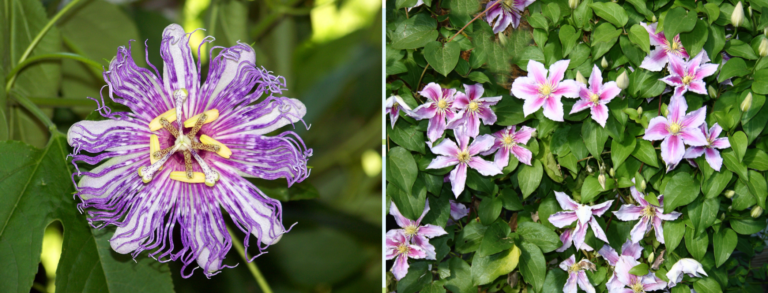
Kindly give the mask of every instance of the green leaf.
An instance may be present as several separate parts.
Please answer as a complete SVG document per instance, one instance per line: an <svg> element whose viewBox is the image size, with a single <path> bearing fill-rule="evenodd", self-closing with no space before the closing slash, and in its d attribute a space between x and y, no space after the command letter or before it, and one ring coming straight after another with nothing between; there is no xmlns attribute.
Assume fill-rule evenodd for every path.
<svg viewBox="0 0 768 293"><path fill-rule="evenodd" d="M424 48L424 57L435 70L445 76L447 76L456 66L458 62L460 53L459 42L451 42L443 44L437 41L433 41L426 44Z"/></svg>
<svg viewBox="0 0 768 293"><path fill-rule="evenodd" d="M726 187L732 178L733 177L733 173L722 168L720 172L715 172L710 176L702 181L701 189L705 196L705 198L711 198L715 197L721 193ZM701 160L700 167L706 160ZM697 164L699 161L697 159Z"/></svg>
<svg viewBox="0 0 768 293"><path fill-rule="evenodd" d="M520 248L521 252L520 259L520 271L523 277L535 290L535 292L541 292L546 274L546 261L540 249L534 244L526 242L521 242Z"/></svg>
<svg viewBox="0 0 768 293"><path fill-rule="evenodd" d="M558 203L555 198L554 193L550 193L548 196L543 199L539 205L538 209L538 213L541 223L550 229L555 229L555 228L548 219L549 217L559 211L560 211L560 207Z"/></svg>
<svg viewBox="0 0 768 293"><path fill-rule="evenodd" d="M630 29L629 34L629 38L631 42L635 44L641 49L647 53L650 53L650 38L648 33L646 29L638 24L634 24Z"/></svg>
<svg viewBox="0 0 768 293"><path fill-rule="evenodd" d="M727 228L722 228L721 230L713 235L713 239L714 253L716 263L716 267L720 267L723 264L730 258L731 254L735 248L737 243L737 236L735 232L731 229Z"/></svg>
<svg viewBox="0 0 768 293"><path fill-rule="evenodd" d="M532 160L532 166L522 165L518 173L518 182L521 190L523 194L523 198L527 198L530 194L534 192L539 185L540 185L543 174L543 169L542 165L539 160Z"/></svg>
<svg viewBox="0 0 768 293"><path fill-rule="evenodd" d="M582 137L585 145L587 149L596 159L601 157L602 152L605 144L608 138L608 132L598 124L591 119L588 119L584 121L582 128ZM603 159L598 159L601 161Z"/></svg>
<svg viewBox="0 0 768 293"><path fill-rule="evenodd" d="M693 285L694 290L698 293L721 293L723 292L719 283L713 278L701 278L696 281Z"/></svg>
<svg viewBox="0 0 768 293"><path fill-rule="evenodd" d="M756 219L752 218L736 219L731 220L730 223L731 227L736 233L744 235L750 235L758 232L766 228L766 223L764 217L760 217Z"/></svg>
<svg viewBox="0 0 768 293"><path fill-rule="evenodd" d="M766 180L760 172L749 170L749 182L747 182L748 187L750 192L756 199L759 206L765 210L766 208L766 197L768 197L768 185L766 184Z"/></svg>
<svg viewBox="0 0 768 293"><path fill-rule="evenodd" d="M633 156L642 162L651 166L657 168L659 167L658 162L656 151L650 141L647 141L641 138L636 138L637 145L632 153L632 157Z"/></svg>
<svg viewBox="0 0 768 293"><path fill-rule="evenodd" d="M629 273L638 276L644 276L648 274L649 272L649 268L648 264L644 263L640 263L629 270Z"/></svg>
<svg viewBox="0 0 768 293"><path fill-rule="evenodd" d="M748 145L748 140L744 132L739 131L728 137L729 141L734 152L740 162L742 162Z"/></svg>
<svg viewBox="0 0 768 293"><path fill-rule="evenodd" d="M621 35L622 31L616 28L612 25L608 23L603 23L595 29L592 35L592 41L593 45L601 43L606 43L612 46L615 42L619 35Z"/></svg>
<svg viewBox="0 0 768 293"><path fill-rule="evenodd" d="M420 292L425 293L445 293L447 289L443 288L443 285L437 282L434 282L422 288Z"/></svg>
<svg viewBox="0 0 768 293"><path fill-rule="evenodd" d="M426 187L423 179L417 178L413 187L412 192L406 192L394 186L392 182L389 183L386 190L387 194L392 200L395 203L401 214L407 218L414 220L421 216L426 202Z"/></svg>
<svg viewBox="0 0 768 293"><path fill-rule="evenodd" d="M417 0L396 0L395 2L395 6L398 10L399 9L415 6L418 3Z"/></svg>
<svg viewBox="0 0 768 293"><path fill-rule="evenodd" d="M591 0L585 0L580 3L574 11L574 20L577 28L581 28L588 24L592 17L592 12L591 4L594 2Z"/></svg>
<svg viewBox="0 0 768 293"><path fill-rule="evenodd" d="M665 20L675 20L673 21L664 21L663 26L663 30L667 38L668 42L672 42L674 37L680 33L692 31L696 25L697 19L698 21L697 13L691 11L690 13L681 7L677 7L668 11Z"/></svg>
<svg viewBox="0 0 768 293"><path fill-rule="evenodd" d="M665 195L664 202L664 213L669 213L678 207L690 204L698 196L700 189L689 173L680 172L673 175L664 189L663 195Z"/></svg>
<svg viewBox="0 0 768 293"><path fill-rule="evenodd" d="M579 38L581 38L581 34L580 32L577 34L575 29L571 26L566 24L561 27L559 31L559 37L562 47L562 52L564 57L567 57L568 55L575 46Z"/></svg>
<svg viewBox="0 0 768 293"><path fill-rule="evenodd" d="M687 227L685 234L685 245L690 254L698 261L702 261L706 253L709 242L709 239L707 233L703 233L695 236L695 230L691 227Z"/></svg>
<svg viewBox="0 0 768 293"><path fill-rule="evenodd" d="M414 159L410 152L401 147L395 147L390 149L388 154L387 171L387 180L392 183L398 188L407 193L411 192L413 186L417 176L418 170Z"/></svg>
<svg viewBox="0 0 768 293"><path fill-rule="evenodd" d="M749 73L749 71L743 69L747 68L746 62L741 58L736 58L732 58L725 63L722 67L719 74L718 78L718 82L722 82L728 79L735 77L740 77L745 75Z"/></svg>
<svg viewBox="0 0 768 293"><path fill-rule="evenodd" d="M524 101L520 99L514 98L510 96L504 95L502 99L496 106L491 106L497 116L497 120L496 124L502 126L509 126L518 124L523 122L533 117L532 115L527 118L524 116L522 109Z"/></svg>
<svg viewBox="0 0 768 293"><path fill-rule="evenodd" d="M759 57L755 53L753 49L749 44L739 40L733 39L729 41L730 45L726 50L727 53L735 57L741 57L750 60L755 60Z"/></svg>
<svg viewBox="0 0 768 293"><path fill-rule="evenodd" d="M761 110L750 119L746 123L742 122L743 131L746 133L749 139L749 143L751 143L761 134L765 127L768 120L768 107L765 106L760 109ZM756 81L753 85L753 90L755 85ZM746 112L749 113L750 111Z"/></svg>
<svg viewBox="0 0 768 293"><path fill-rule="evenodd" d="M454 258L456 257L448 259L448 264L450 268L450 276L445 278L445 288L456 293L476 293L471 290L476 289L476 288L473 284L472 274L470 266L465 261L460 258Z"/></svg>
<svg viewBox="0 0 768 293"><path fill-rule="evenodd" d="M521 250L516 246L513 247L505 251L492 255L484 257L474 257L472 261L471 271L474 282L474 285L478 286L490 283L500 276L505 275L513 271L518 265L518 263L521 259Z"/></svg>
<svg viewBox="0 0 768 293"><path fill-rule="evenodd" d="M524 241L534 244L540 248L543 253L548 253L562 246L561 242L558 235L553 230L548 228L541 224L532 222L523 222L519 223L516 231L517 235Z"/></svg>
<svg viewBox="0 0 768 293"><path fill-rule="evenodd" d="M510 235L511 230L508 224L502 219L498 219L491 225L485 231L482 241L475 255L477 257L484 257L495 254L502 251L510 249L514 246L514 242Z"/></svg>
<svg viewBox="0 0 768 293"><path fill-rule="evenodd" d="M552 23L556 25L559 22L560 18L561 11L560 10L560 6L556 3L548 3L546 7L542 12L544 15L552 21Z"/></svg>
<svg viewBox="0 0 768 293"><path fill-rule="evenodd" d="M487 76L487 75L482 72L478 71L472 71L468 76L469 79L475 82L480 83L490 83L490 79Z"/></svg>
<svg viewBox="0 0 768 293"><path fill-rule="evenodd" d="M692 31L680 34L680 39L683 46L686 50L690 56L696 56L703 48L707 40L709 31L708 29L709 25L706 21L702 20L698 20L695 26Z"/></svg>
<svg viewBox="0 0 768 293"><path fill-rule="evenodd" d="M665 243L666 249L669 251L674 251L681 241L685 234L685 225L682 220L679 218L674 221L664 221L662 225L663 225L663 232Z"/></svg>
<svg viewBox="0 0 768 293"><path fill-rule="evenodd" d="M485 225L489 225L495 221L499 216L501 212L502 206L502 199L499 197L488 197L483 199L480 203L478 211L478 215L481 221Z"/></svg>
<svg viewBox="0 0 768 293"><path fill-rule="evenodd" d="M602 192L612 189L613 181L608 182L606 179L606 189L603 189L598 180L596 175L594 176L589 176L585 179L581 189L581 200L582 204L585 204L591 202Z"/></svg>
<svg viewBox="0 0 768 293"><path fill-rule="evenodd" d="M477 221L470 221L456 236L455 242L456 244L456 251L459 253L468 253L473 252L477 250L481 244L481 241L484 236L485 231L487 230L487 226L483 225Z"/></svg>
<svg viewBox="0 0 768 293"><path fill-rule="evenodd" d="M391 46L395 49L415 49L423 47L428 43L437 39L439 34L437 30L437 22L427 14L416 14L408 19L397 24L395 30L391 35L392 41Z"/></svg>
<svg viewBox="0 0 768 293"><path fill-rule="evenodd" d="M512 211L518 211L523 209L523 206L518 195L513 188L506 188L501 191L499 196L502 200L503 208Z"/></svg>
<svg viewBox="0 0 768 293"><path fill-rule="evenodd" d="M401 121L403 122L397 123L390 133L389 138L398 145L408 150L418 152L424 154L425 152L425 137L424 132L419 130L417 126Z"/></svg>
<svg viewBox="0 0 768 293"><path fill-rule="evenodd" d="M14 203L0 206L0 259L0 264L6 270L0 270L0 292L29 292L39 267L44 229L54 220L60 220L65 231L57 273L56 288L63 292L98 292L102 291L117 292L173 292L173 286L168 266L145 256L139 256L134 263L129 255L117 255L109 246L110 230L93 230L89 228L85 216L78 211L72 195L74 191L70 176L70 165L66 159L68 148L65 135L55 131L47 146L42 151L19 142L0 142L0 153L4 154L0 160L4 168L0 170L0 189L5 190L0 195L1 202Z"/></svg>
<svg viewBox="0 0 768 293"><path fill-rule="evenodd" d="M628 20L628 16L626 12L622 7L615 3L611 2L599 2L591 5L595 13L600 17L613 24L618 27L622 27L626 24Z"/></svg>
<svg viewBox="0 0 768 293"><path fill-rule="evenodd" d="M753 169L760 171L764 171L768 170L768 154L762 150L754 148L756 149L748 149L744 156L743 163L747 165L748 168Z"/></svg>
<svg viewBox="0 0 768 293"><path fill-rule="evenodd" d="M611 160L613 164L614 169L619 167L634 151L637 144L636 140L630 133L625 131L622 135L623 135L622 143L614 139L611 143Z"/></svg>
<svg viewBox="0 0 768 293"><path fill-rule="evenodd" d="M260 189L267 195L272 198L285 202L289 201L302 200L314 199L319 197L319 193L315 187L308 182L303 182L292 185L290 188L279 186L281 187L271 187L260 186Z"/></svg>
<svg viewBox="0 0 768 293"><path fill-rule="evenodd" d="M427 273L428 269L428 263L425 261L419 261L413 262L409 265L408 271L405 277L397 282L397 292L406 293L414 293L419 292L423 288L428 285L432 282L432 275Z"/></svg>
<svg viewBox="0 0 768 293"><path fill-rule="evenodd" d="M702 233L713 224L718 215L720 204L719 198L710 198L708 199L703 199L697 200L687 206L687 213L697 235Z"/></svg>
<svg viewBox="0 0 768 293"><path fill-rule="evenodd" d="M532 14L528 17L528 21L530 25L534 28L542 29L542 30L546 31L550 30L549 29L548 23L545 17L540 13L530 13Z"/></svg>
<svg viewBox="0 0 768 293"><path fill-rule="evenodd" d="M545 279L543 288L541 292L558 292L562 291L568 278L568 274L564 271L555 269L549 269Z"/></svg>
<svg viewBox="0 0 768 293"><path fill-rule="evenodd" d="M733 149L727 149L721 152L721 157L723 158L723 162L727 169L737 174L742 180L749 181L748 175L748 171L746 167L743 163L739 162L739 160L736 154Z"/></svg>
<svg viewBox="0 0 768 293"><path fill-rule="evenodd" d="M766 95L764 94L768 94L768 69L763 69L756 71L753 77L754 81L752 85L752 90L756 93ZM750 49L751 51L751 46Z"/></svg>
<svg viewBox="0 0 768 293"><path fill-rule="evenodd" d="M484 176L480 174L474 169L468 169L467 171L466 186L474 190L483 192L487 194L493 193L495 185L492 181L490 177Z"/></svg>

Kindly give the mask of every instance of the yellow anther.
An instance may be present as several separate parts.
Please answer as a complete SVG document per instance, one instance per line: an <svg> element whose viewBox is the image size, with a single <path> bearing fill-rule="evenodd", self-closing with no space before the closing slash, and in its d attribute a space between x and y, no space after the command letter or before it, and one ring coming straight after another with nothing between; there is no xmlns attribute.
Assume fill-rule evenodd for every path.
<svg viewBox="0 0 768 293"><path fill-rule="evenodd" d="M551 94L552 90L550 85L548 84L544 84L546 85L541 86L540 91L541 94L545 96L547 96Z"/></svg>
<svg viewBox="0 0 768 293"><path fill-rule="evenodd" d="M438 105L437 103L438 108L443 109L447 108L448 104L446 100L442 99L438 102Z"/></svg>
<svg viewBox="0 0 768 293"><path fill-rule="evenodd" d="M232 154L232 152L228 147L221 143L206 135L201 135L200 140L200 142L207 145L211 145L218 146L219 150L215 152L220 156L229 159Z"/></svg>
<svg viewBox="0 0 768 293"><path fill-rule="evenodd" d="M469 103L469 106L468 106L471 111L477 111L479 107L479 104L477 102L473 101Z"/></svg>
<svg viewBox="0 0 768 293"><path fill-rule="evenodd" d="M465 163L469 161L470 157L469 153L467 151L463 151L458 154L458 160Z"/></svg>
<svg viewBox="0 0 768 293"><path fill-rule="evenodd" d="M405 232L406 235L411 236L416 235L418 231L418 227L411 225L404 228Z"/></svg>
<svg viewBox="0 0 768 293"><path fill-rule="evenodd" d="M506 145L510 145L514 142L512 137L510 136L505 136L503 139L504 144Z"/></svg>
<svg viewBox="0 0 768 293"><path fill-rule="evenodd" d="M693 77L691 76L685 76L682 80L683 84L688 85L692 81Z"/></svg>
<svg viewBox="0 0 768 293"><path fill-rule="evenodd" d="M672 134L676 134L680 132L681 130L681 126L679 124L675 123L671 123L671 125L669 127L668 131L672 133Z"/></svg>
<svg viewBox="0 0 768 293"><path fill-rule="evenodd" d="M193 172L192 175L193 175L190 179L187 175L187 172L183 171L175 171L170 173L170 179L183 182L190 183L205 183L205 177L204 173L200 172Z"/></svg>
<svg viewBox="0 0 768 293"><path fill-rule="evenodd" d="M154 118L149 124L149 129L152 131L156 131L162 128L164 128L163 127L160 121L161 118L164 118L170 122L172 122L176 121L176 109L174 108Z"/></svg>
<svg viewBox="0 0 768 293"><path fill-rule="evenodd" d="M158 136L154 134L150 136L150 158L151 164L154 164L157 160L158 162L159 158L155 158L154 153L160 151L160 146Z"/></svg>
<svg viewBox="0 0 768 293"><path fill-rule="evenodd" d="M195 126L196 122L197 122L201 115L205 114L206 116L206 120L205 118L204 124L212 122L216 120L219 116L219 112L216 108L211 110L205 111L205 112L194 116L188 119L184 122L184 127L189 128Z"/></svg>
<svg viewBox="0 0 768 293"><path fill-rule="evenodd" d="M594 103L597 103L599 100L599 96L596 94L592 93L591 95L590 93L590 101Z"/></svg>

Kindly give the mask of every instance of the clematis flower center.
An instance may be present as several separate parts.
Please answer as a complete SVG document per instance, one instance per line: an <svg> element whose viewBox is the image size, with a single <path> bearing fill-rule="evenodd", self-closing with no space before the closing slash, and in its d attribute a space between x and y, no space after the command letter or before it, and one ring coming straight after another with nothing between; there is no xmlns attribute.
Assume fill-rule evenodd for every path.
<svg viewBox="0 0 768 293"><path fill-rule="evenodd" d="M404 243L404 244L399 245L397 248L398 254L408 254L410 250L410 247Z"/></svg>
<svg viewBox="0 0 768 293"><path fill-rule="evenodd" d="M506 7L511 8L512 8L515 3L515 0L503 0L503 3Z"/></svg>
<svg viewBox="0 0 768 293"><path fill-rule="evenodd" d="M671 45L671 49L674 51L678 50L679 48L679 44L675 41L673 41Z"/></svg>
<svg viewBox="0 0 768 293"><path fill-rule="evenodd" d="M646 292L644 290L643 284L638 281L639 282L635 282L631 287L631 290L636 293L642 293Z"/></svg>
<svg viewBox="0 0 768 293"><path fill-rule="evenodd" d="M404 230L406 235L408 236L412 236L416 234L417 234L418 229L419 228L413 225L410 225L404 228Z"/></svg>
<svg viewBox="0 0 768 293"><path fill-rule="evenodd" d="M475 112L478 110L479 106L479 104L477 102L473 101L471 102L470 102L468 107L470 111Z"/></svg>
<svg viewBox="0 0 768 293"><path fill-rule="evenodd" d="M643 216L651 217L655 216L655 210L653 206L649 204L649 205L644 208L643 209Z"/></svg>
<svg viewBox="0 0 768 293"><path fill-rule="evenodd" d="M599 99L599 96L597 94L591 93L589 98L592 103L598 103Z"/></svg>
<svg viewBox="0 0 768 293"><path fill-rule="evenodd" d="M514 139L513 136L505 135L503 138L503 142L505 146L510 146L514 143Z"/></svg>
<svg viewBox="0 0 768 293"><path fill-rule="evenodd" d="M669 127L668 126L668 131L672 133L672 134L676 134L680 132L681 130L681 126L677 123L671 123Z"/></svg>
<svg viewBox="0 0 768 293"><path fill-rule="evenodd" d="M469 153L467 151L463 151L459 153L457 157L460 162L462 163L466 163L469 161L470 157Z"/></svg>
<svg viewBox="0 0 768 293"><path fill-rule="evenodd" d="M575 263L569 267L568 272L570 273L574 273L580 271L581 269L580 265L577 263Z"/></svg>
<svg viewBox="0 0 768 293"><path fill-rule="evenodd" d="M541 95L547 96L551 94L552 90L551 86L549 84L545 84L541 86L539 91Z"/></svg>
<svg viewBox="0 0 768 293"><path fill-rule="evenodd" d="M684 85L689 85L690 83L693 79L693 78L694 77L686 75L688 76L683 77L682 81Z"/></svg>
<svg viewBox="0 0 768 293"><path fill-rule="evenodd" d="M447 108L448 104L446 100L442 99L437 103L437 105L439 109L443 109L443 110Z"/></svg>

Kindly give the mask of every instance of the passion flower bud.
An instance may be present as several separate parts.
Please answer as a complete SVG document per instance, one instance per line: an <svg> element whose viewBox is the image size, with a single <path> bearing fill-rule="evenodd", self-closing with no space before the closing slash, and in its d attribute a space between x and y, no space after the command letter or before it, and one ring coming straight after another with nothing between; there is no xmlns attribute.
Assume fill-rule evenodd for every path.
<svg viewBox="0 0 768 293"><path fill-rule="evenodd" d="M601 67L606 68L609 66L608 62L605 57L603 57L601 63Z"/></svg>
<svg viewBox="0 0 768 293"><path fill-rule="evenodd" d="M763 212L763 210L761 207L757 206L754 206L752 210L750 215L754 218L757 218L761 216Z"/></svg>
<svg viewBox="0 0 768 293"><path fill-rule="evenodd" d="M648 263L653 263L655 259L655 253L653 252L651 252L647 259Z"/></svg>
<svg viewBox="0 0 768 293"><path fill-rule="evenodd" d="M579 3L579 1L577 0L568 0L568 4L571 9L576 9Z"/></svg>
<svg viewBox="0 0 768 293"><path fill-rule="evenodd" d="M742 112L747 112L750 108L752 104L752 94L750 91L748 94L742 102L740 107Z"/></svg>
<svg viewBox="0 0 768 293"><path fill-rule="evenodd" d="M638 115L642 115L643 111L643 108L642 107L638 107L637 109L637 113Z"/></svg>
<svg viewBox="0 0 768 293"><path fill-rule="evenodd" d="M611 168L609 171L610 178L611 176L612 178L615 177L615 173L614 168Z"/></svg>
<svg viewBox="0 0 768 293"><path fill-rule="evenodd" d="M725 197L729 199L730 199L735 195L735 191L733 190L727 190L724 194Z"/></svg>
<svg viewBox="0 0 768 293"><path fill-rule="evenodd" d="M758 49L758 53L763 57L768 56L768 38L763 38L761 41L761 42Z"/></svg>
<svg viewBox="0 0 768 293"><path fill-rule="evenodd" d="M576 81L585 85L587 84L587 81L585 77L577 70L576 77Z"/></svg>
<svg viewBox="0 0 768 293"><path fill-rule="evenodd" d="M715 88L710 85L707 89L709 94L710 98L715 99L717 96L717 92Z"/></svg>
<svg viewBox="0 0 768 293"><path fill-rule="evenodd" d="M598 177L598 181L601 186L604 191L605 189L606 179L605 175L601 173Z"/></svg>
<svg viewBox="0 0 768 293"><path fill-rule="evenodd" d="M731 24L735 27L740 27L744 20L744 15L743 6L741 2L738 2L736 6L734 8L733 12L731 16Z"/></svg>
<svg viewBox="0 0 768 293"><path fill-rule="evenodd" d="M629 80L628 78L627 71L625 71L620 75L619 75L616 81L616 85L621 89L623 90L627 88L629 84Z"/></svg>

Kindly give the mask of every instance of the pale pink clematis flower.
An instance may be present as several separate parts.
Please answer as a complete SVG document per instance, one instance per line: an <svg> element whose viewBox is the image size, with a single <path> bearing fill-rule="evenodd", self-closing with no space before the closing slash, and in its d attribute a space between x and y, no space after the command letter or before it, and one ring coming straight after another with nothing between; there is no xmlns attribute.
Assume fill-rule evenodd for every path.
<svg viewBox="0 0 768 293"><path fill-rule="evenodd" d="M394 229L388 231L386 235L386 259L389 260L395 259L394 265L392 266L391 270L397 280L402 279L407 273L409 267L408 258L419 259L423 259L427 257L427 255L420 246L411 243L402 229Z"/></svg>
<svg viewBox="0 0 768 293"><path fill-rule="evenodd" d="M488 10L485 18L489 25L493 25L493 33L496 34L503 31L511 24L513 28L517 28L521 19L521 15L526 7L536 1L534 0L504 0L498 1L494 0L487 3L486 8ZM493 6L496 2L502 2L494 6ZM494 19L497 21L493 24Z"/></svg>
<svg viewBox="0 0 768 293"><path fill-rule="evenodd" d="M640 25L642 26L648 31L651 45L655 46L655 49L651 51L649 55L645 57L640 66L640 68L646 69L652 71L661 71L668 62L668 56L672 55L684 58L689 58L688 54L682 45L679 35L675 36L672 43L670 45L663 32L656 33L657 23L654 23L649 25L641 22Z"/></svg>
<svg viewBox="0 0 768 293"><path fill-rule="evenodd" d="M705 122L706 106L703 107L686 115L687 107L687 101L681 96L673 96L669 105L667 117L659 116L651 119L644 135L643 139L651 141L662 140L661 147L661 155L667 166L667 172L675 168L682 158L685 152L684 144L692 146L703 146L707 145L707 139L698 127Z"/></svg>
<svg viewBox="0 0 768 293"><path fill-rule="evenodd" d="M666 275L669 280L668 285L669 289L673 287L683 279L683 274L687 274L691 277L701 277L701 275L708 276L706 272L698 261L690 258L683 258L677 261L667 273Z"/></svg>
<svg viewBox="0 0 768 293"><path fill-rule="evenodd" d="M579 97L579 84L574 80L563 80L566 69L567 70L570 60L561 60L556 62L550 66L549 75L543 64L534 60L530 60L527 66L528 76L516 78L513 83L511 93L516 97L525 100L523 108L525 117L535 112L542 107L544 116L554 121L563 121L563 105L561 101L561 97L575 98Z"/></svg>
<svg viewBox="0 0 768 293"><path fill-rule="evenodd" d="M497 104L501 100L502 96L481 98L484 92L483 84L478 84L472 85L464 85L466 93L458 92L455 96L453 107L459 111L453 120L449 122L447 128L452 129L461 126L466 127L469 137L475 137L479 134L480 122L481 118L485 125L492 125L496 122L497 117L490 107Z"/></svg>
<svg viewBox="0 0 768 293"><path fill-rule="evenodd" d="M620 93L621 89L617 85L615 81L611 81L604 84L602 82L602 74L597 65L594 65L592 72L589 79L589 88L585 85L579 83L579 94L580 100L575 103L570 113L573 114L589 108L591 109L591 118L604 128L608 117L608 109L607 104Z"/></svg>
<svg viewBox="0 0 768 293"><path fill-rule="evenodd" d="M453 105L454 99L455 89L442 89L437 83L430 83L419 93L428 99L425 103L414 109L409 115L418 120L429 119L427 134L429 140L433 142L442 136L447 126L447 121L454 120L456 113Z"/></svg>
<svg viewBox="0 0 768 293"><path fill-rule="evenodd" d="M567 226L576 221L577 225L564 241L561 237L564 246L558 249L558 251L563 251L571 246L571 240L577 249L582 249L587 231L587 226L590 226L596 237L606 243L609 243L603 230L599 225L594 216L602 216L610 207L613 201L613 199L594 206L590 206L576 203L566 193L555 191L555 196L561 207L564 211L555 213L549 217L550 223L559 228Z"/></svg>
<svg viewBox="0 0 768 293"><path fill-rule="evenodd" d="M622 253L620 256L610 245L605 245L597 252L607 260L610 266L614 266L615 270L611 277L606 284L609 292L631 293L658 290L666 287L666 282L651 275L641 277L633 276L627 276L629 270L636 265L639 264L636 260L641 257L643 248L637 243L633 243L628 239L622 246ZM625 289L626 286L633 288L631 289ZM652 289L660 286L662 286L658 289Z"/></svg>
<svg viewBox="0 0 768 293"><path fill-rule="evenodd" d="M721 168L723 160L718 150L716 149L723 149L731 147L731 146L727 137L718 137L722 131L722 129L716 122L708 131L704 122L700 127L701 132L706 136L707 144L704 146L689 147L686 151L683 157L687 159L693 159L699 157L704 154L706 160L713 169L719 172Z"/></svg>
<svg viewBox="0 0 768 293"><path fill-rule="evenodd" d="M660 206L653 205L644 199L645 196L632 185L630 191L631 195L635 201L639 203L639 206L628 204L622 205L620 209L613 212L619 220L626 221L632 221L640 219L640 221L635 225L631 231L631 239L633 243L637 243L642 240L645 234L652 226L655 231L656 238L661 244L665 243L663 233L662 221L673 221L683 214L674 211L668 214L663 214L663 195L659 195L657 199Z"/></svg>
<svg viewBox="0 0 768 293"><path fill-rule="evenodd" d="M673 96L681 96L689 90L698 94L707 95L706 83L701 79L713 75L717 70L718 64L705 63L704 59L708 60L707 53L703 50L692 59L686 62L682 58L672 55L669 58L670 67L669 65L670 75L660 79L667 84L674 87L674 91Z"/></svg>
<svg viewBox="0 0 768 293"><path fill-rule="evenodd" d="M516 124L505 128L492 134L495 139L493 146L487 151L480 155L489 155L495 151L494 162L498 168L505 168L509 163L509 155L510 153L516 157L522 163L531 166L532 153L531 151L521 146L527 144L535 130L535 129L526 126L522 126L519 131L516 131Z"/></svg>
<svg viewBox="0 0 768 293"><path fill-rule="evenodd" d="M430 244L428 239L448 234L442 227L429 224L421 225L421 221L430 209L428 200L427 200L423 211L420 217L415 221L409 219L403 216L399 211L394 202L391 203L390 210L390 214L395 218L396 222L402 229L406 237L414 244L419 246L426 254L426 259L434 260L436 256L436 251L434 246Z"/></svg>
<svg viewBox="0 0 768 293"><path fill-rule="evenodd" d="M595 265L588 260L584 259L577 263L575 261L575 256L572 255L559 264L560 268L568 273L568 278L563 290L564 293L577 293L577 287L588 293L595 293L595 290L593 286L590 282L586 274L585 270L593 270L594 272Z"/></svg>
<svg viewBox="0 0 768 293"><path fill-rule="evenodd" d="M432 160L427 169L438 169L456 165L459 165L451 171L449 176L452 186L452 190L457 198L464 189L466 181L467 171L468 167L475 169L483 176L490 176L503 173L495 164L484 160L477 155L491 148L494 142L494 138L490 135L480 135L469 145L470 138L463 127L454 130L455 137L459 143L459 147L451 139L445 139L439 144L433 147L429 145L432 152L440 156Z"/></svg>
<svg viewBox="0 0 768 293"><path fill-rule="evenodd" d="M399 95L395 95L388 98L385 103L386 112L390 114L391 126L393 129L398 119L400 110L403 110L407 115L411 109L404 101Z"/></svg>
<svg viewBox="0 0 768 293"><path fill-rule="evenodd" d="M460 203L457 202L453 200L449 200L450 206L450 215L451 219L456 220L462 219L463 218L468 215L470 210L464 204Z"/></svg>

